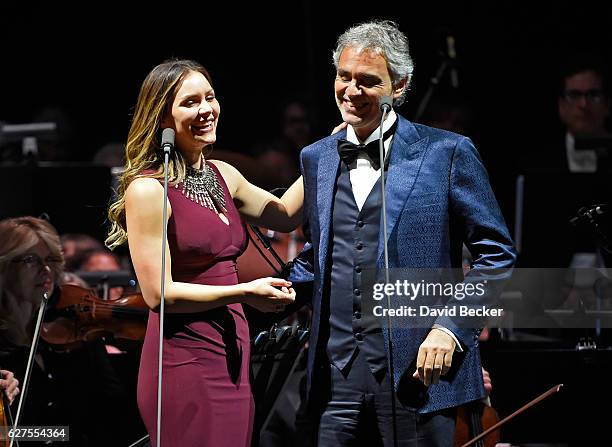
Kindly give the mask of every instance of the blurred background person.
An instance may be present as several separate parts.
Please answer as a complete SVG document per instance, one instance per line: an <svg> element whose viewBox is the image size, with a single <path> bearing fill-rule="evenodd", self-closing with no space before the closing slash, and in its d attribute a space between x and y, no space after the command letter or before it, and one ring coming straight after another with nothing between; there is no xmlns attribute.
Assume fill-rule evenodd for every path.
<svg viewBox="0 0 612 447"><path fill-rule="evenodd" d="M110 168L117 167L122 167L124 164L125 144L118 142L111 142L105 144L96 151L92 160L94 164L106 166Z"/></svg>
<svg viewBox="0 0 612 447"><path fill-rule="evenodd" d="M474 139L474 112L473 108L463 94L455 90L452 90L448 89L439 89L436 95L432 97L424 112L420 122L427 125L457 133Z"/></svg>
<svg viewBox="0 0 612 447"><path fill-rule="evenodd" d="M89 250L82 253L80 263L75 266L75 272L98 272L103 273L118 272L122 270L119 258L109 250L105 248ZM125 288L121 286L109 287L102 281L98 286L101 298L112 300L116 300L122 296Z"/></svg>
<svg viewBox="0 0 612 447"><path fill-rule="evenodd" d="M61 246L65 262L65 270L71 272L75 271L79 265L83 262L83 255L88 252L94 250L103 250L104 246L101 242L90 236L85 234L73 233L61 234Z"/></svg>
<svg viewBox="0 0 612 447"><path fill-rule="evenodd" d="M589 60L574 61L563 69L558 101L558 111L560 120L565 128L564 149L563 156L559 165L569 172L582 173L592 173L602 168L601 159L598 167L598 158L607 157L605 152L598 153L597 147L580 150L576 144L576 138L600 137L606 135L606 124L609 114L609 92L604 68L595 61Z"/></svg>
<svg viewBox="0 0 612 447"><path fill-rule="evenodd" d="M296 95L284 100L277 110L276 126L273 135L255 145L253 151L259 165L266 168L262 170L265 175L258 179L257 185L267 190L278 187L289 187L299 176L299 154L302 148L316 140L314 120L308 102Z"/></svg>

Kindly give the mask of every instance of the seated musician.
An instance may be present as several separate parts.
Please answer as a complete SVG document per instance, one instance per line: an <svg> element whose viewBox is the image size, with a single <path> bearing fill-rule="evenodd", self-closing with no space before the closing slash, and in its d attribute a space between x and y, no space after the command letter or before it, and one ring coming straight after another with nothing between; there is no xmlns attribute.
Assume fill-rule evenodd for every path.
<svg viewBox="0 0 612 447"><path fill-rule="evenodd" d="M65 348L46 342L43 329L34 359L25 402L21 414L19 426L70 426L70 441L79 446L114 445L110 438L125 445L138 438L131 432L129 438L122 440L119 425L125 423L138 428L142 422L128 418L127 392L114 372L102 342L85 342L82 348L67 352ZM28 358L35 332L37 318L44 294L51 295L61 281L64 262L59 237L53 226L44 220L32 217L19 217L0 221L0 367L13 373L3 372L0 388L5 389L11 402L18 391L16 378L23 385ZM124 412L118 422L108 423L108 417L119 408Z"/></svg>

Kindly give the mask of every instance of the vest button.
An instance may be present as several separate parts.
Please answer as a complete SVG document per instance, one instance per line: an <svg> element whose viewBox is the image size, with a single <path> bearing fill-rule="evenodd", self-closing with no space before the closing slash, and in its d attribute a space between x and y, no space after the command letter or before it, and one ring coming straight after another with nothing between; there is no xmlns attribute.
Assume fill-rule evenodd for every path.
<svg viewBox="0 0 612 447"><path fill-rule="evenodd" d="M360 228L364 226L364 222L361 220L360 219L357 223L358 227L360 227Z"/></svg>
<svg viewBox="0 0 612 447"><path fill-rule="evenodd" d="M360 242L356 244L356 248L357 250L361 250L363 248L363 244Z"/></svg>
<svg viewBox="0 0 612 447"><path fill-rule="evenodd" d="M354 291L353 291L356 296L359 296L360 294L360 290L359 288L355 288Z"/></svg>
<svg viewBox="0 0 612 447"><path fill-rule="evenodd" d="M356 340L361 341L365 338L364 337L362 333L358 332L355 335Z"/></svg>
<svg viewBox="0 0 612 447"><path fill-rule="evenodd" d="M360 273L362 270L361 265L360 267L359 265L355 267L355 271L358 273Z"/></svg>
<svg viewBox="0 0 612 447"><path fill-rule="evenodd" d="M353 315L355 319L361 319L361 312L357 311L355 311Z"/></svg>

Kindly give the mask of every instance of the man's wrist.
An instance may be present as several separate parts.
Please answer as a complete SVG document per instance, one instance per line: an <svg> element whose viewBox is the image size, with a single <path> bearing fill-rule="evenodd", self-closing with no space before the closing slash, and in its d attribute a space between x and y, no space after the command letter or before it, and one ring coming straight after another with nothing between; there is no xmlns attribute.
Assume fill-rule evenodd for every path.
<svg viewBox="0 0 612 447"><path fill-rule="evenodd" d="M438 324L434 324L431 329L437 329L447 334L454 340L455 344L455 351L458 352L463 352L463 349L458 339L452 331L445 327Z"/></svg>

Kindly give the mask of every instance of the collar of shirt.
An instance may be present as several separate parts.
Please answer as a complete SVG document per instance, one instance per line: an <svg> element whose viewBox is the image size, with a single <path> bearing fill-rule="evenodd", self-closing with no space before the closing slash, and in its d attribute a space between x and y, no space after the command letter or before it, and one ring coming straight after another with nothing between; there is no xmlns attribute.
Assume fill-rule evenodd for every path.
<svg viewBox="0 0 612 447"><path fill-rule="evenodd" d="M592 173L597 171L597 156L595 150L575 150L575 138L571 133L567 132L566 135L566 151L568 166L570 172L579 172Z"/></svg>
<svg viewBox="0 0 612 447"><path fill-rule="evenodd" d="M392 109L383 123L383 133L387 131L395 122L397 119L397 115ZM354 144L362 144L362 143L357 136L353 128L350 124L347 128L347 135L346 140ZM366 139L363 144L367 144L379 138L380 134L380 126L378 126ZM357 159L357 166L361 166L365 163L368 167L371 166L369 157L365 154L360 154ZM388 139L384 141L384 143L385 158L392 142L393 138L392 134Z"/></svg>

